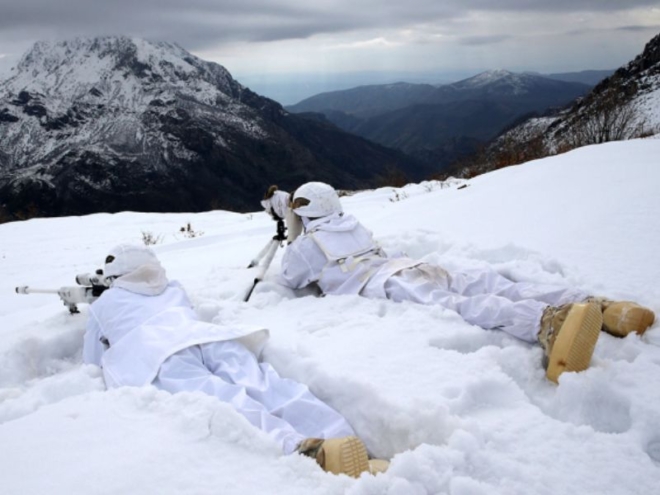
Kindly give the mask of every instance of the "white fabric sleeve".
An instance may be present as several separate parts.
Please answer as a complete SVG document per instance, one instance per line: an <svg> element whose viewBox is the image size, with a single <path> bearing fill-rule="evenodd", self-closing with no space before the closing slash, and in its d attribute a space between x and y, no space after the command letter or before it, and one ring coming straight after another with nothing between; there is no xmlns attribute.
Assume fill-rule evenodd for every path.
<svg viewBox="0 0 660 495"><path fill-rule="evenodd" d="M280 275L280 283L293 289L299 289L305 287L311 283L317 281L314 277L314 271L307 259L302 253L300 248L301 242L305 238L299 238L298 240L287 247L283 256Z"/></svg>
<svg viewBox="0 0 660 495"><path fill-rule="evenodd" d="M83 345L83 362L87 364L94 364L100 367L101 365L101 360L105 351L105 347L101 340L103 336L100 325L93 311L90 306L89 315Z"/></svg>

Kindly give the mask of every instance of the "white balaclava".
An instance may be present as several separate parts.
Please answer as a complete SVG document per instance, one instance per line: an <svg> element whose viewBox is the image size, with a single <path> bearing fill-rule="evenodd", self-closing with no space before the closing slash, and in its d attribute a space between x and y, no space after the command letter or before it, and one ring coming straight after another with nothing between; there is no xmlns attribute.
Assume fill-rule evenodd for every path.
<svg viewBox="0 0 660 495"><path fill-rule="evenodd" d="M112 284L113 287L118 287L144 295L155 295L163 292L168 283L165 272L154 252L145 246L128 244L121 244L112 248L105 261L104 276L115 278Z"/></svg>
<svg viewBox="0 0 660 495"><path fill-rule="evenodd" d="M140 266L146 264L160 264L154 252L150 249L143 246L128 244L121 244L111 249L105 261L104 274L107 277L119 277L134 271Z"/></svg>

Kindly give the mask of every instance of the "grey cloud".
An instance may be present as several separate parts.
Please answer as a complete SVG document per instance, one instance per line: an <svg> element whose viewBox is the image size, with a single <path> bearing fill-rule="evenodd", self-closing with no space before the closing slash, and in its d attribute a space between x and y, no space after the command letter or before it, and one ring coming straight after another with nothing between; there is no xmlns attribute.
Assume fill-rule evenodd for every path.
<svg viewBox="0 0 660 495"><path fill-rule="evenodd" d="M20 31L25 40L46 37L69 37L78 35L123 34L177 42L188 49L203 49L225 41L269 41L310 37L315 34L353 31L358 29L399 28L418 23L432 23L459 17L472 10L491 11L513 11L565 12L618 10L657 5L657 0L503 0L495 2L491 0L407 0L317 0L310 2L294 0L160 0L0 0L0 34L0 40L7 37L7 30ZM503 41L503 38L472 37L463 39L464 44L476 44Z"/></svg>
<svg viewBox="0 0 660 495"><path fill-rule="evenodd" d="M459 44L466 45L490 45L502 42L513 38L509 35L484 35L482 36L468 36L459 38Z"/></svg>
<svg viewBox="0 0 660 495"><path fill-rule="evenodd" d="M49 0L32 0L8 3L3 0L0 4L0 31L13 30L15 35L19 29L23 37L30 38L45 36L68 37L77 35L122 34L176 41L191 49L199 49L221 41L266 41L282 39L304 38L320 32L334 32L358 28L363 24L356 19L339 12L330 12L320 15L317 11L280 2L277 6L265 0L225 0L219 1L189 0L185 3L169 0L116 0L109 2L94 0L63 0L56 2Z"/></svg>
<svg viewBox="0 0 660 495"><path fill-rule="evenodd" d="M571 36L581 36L596 33L605 33L615 31L619 31L637 33L645 32L652 33L656 33L660 32L660 25L631 25L627 26L623 26L612 28L587 28L567 31L563 34Z"/></svg>
<svg viewBox="0 0 660 495"><path fill-rule="evenodd" d="M644 32L649 31L656 32L660 32L660 25L645 26L641 25L636 25L632 26L621 26L616 29L621 31L640 32Z"/></svg>
<svg viewBox="0 0 660 495"><path fill-rule="evenodd" d="M658 0L499 0L495 1L489 0L468 0L460 3L470 10L497 11L525 11L569 13L576 12L600 12L626 10L642 7L658 7Z"/></svg>

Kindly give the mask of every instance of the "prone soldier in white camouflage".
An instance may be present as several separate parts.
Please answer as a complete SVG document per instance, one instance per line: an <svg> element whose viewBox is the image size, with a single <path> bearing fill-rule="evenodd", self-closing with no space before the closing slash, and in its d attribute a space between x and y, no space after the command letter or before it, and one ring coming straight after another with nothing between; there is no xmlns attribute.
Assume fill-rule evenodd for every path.
<svg viewBox="0 0 660 495"><path fill-rule="evenodd" d="M555 383L564 371L582 371L588 368L601 330L620 338L634 332L641 335L654 322L655 316L651 310L633 302L595 298L577 288L527 282L516 282L501 275L489 266L451 268L434 265L402 256L389 256L375 241L371 232L352 216L344 213L337 193L330 185L311 181L297 189L293 195L291 209L302 220L305 232L288 246L282 261L281 283L296 290L314 284L325 294L357 294L367 297L439 305L457 312L467 322L485 329L500 330L529 343L540 343L544 349L547 362L546 377Z"/></svg>

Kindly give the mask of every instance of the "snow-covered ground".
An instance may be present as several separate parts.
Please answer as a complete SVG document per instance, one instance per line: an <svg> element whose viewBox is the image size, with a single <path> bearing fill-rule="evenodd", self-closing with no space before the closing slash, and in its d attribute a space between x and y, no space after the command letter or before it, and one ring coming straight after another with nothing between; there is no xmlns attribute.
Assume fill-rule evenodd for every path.
<svg viewBox="0 0 660 495"><path fill-rule="evenodd" d="M643 337L633 335L621 340L602 333L589 371L563 374L557 386L544 379L540 346L530 346L507 335L470 326L456 314L441 308L354 297L300 297L276 284L282 250L248 303L241 302L256 272L245 267L276 231L266 213L240 214L219 211L200 214L158 214L126 213L24 221L0 225L0 492L4 494L271 494L526 494L652 494L660 487L660 326L657 322ZM345 208L373 230L384 247L442 263L490 264L511 278L576 285L593 294L637 300L660 314L660 138L587 147L562 155L509 168L445 187L435 182L359 193L342 199ZM98 268L110 247L121 242L140 242L147 231L162 239L154 248L171 276L186 285L203 319L266 325L272 334L264 356L283 375L303 382L347 417L374 455L393 459L388 473L355 479L323 473L309 458L281 455L274 443L222 402L200 394L172 395L149 387L106 390L98 368L81 365L81 347L87 311L70 316L55 295L14 295L14 285L55 288L73 284L74 275ZM188 239L178 230L189 222L199 236Z"/></svg>

